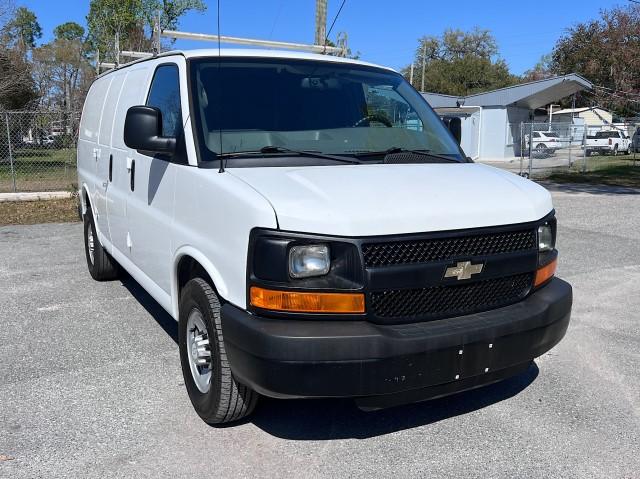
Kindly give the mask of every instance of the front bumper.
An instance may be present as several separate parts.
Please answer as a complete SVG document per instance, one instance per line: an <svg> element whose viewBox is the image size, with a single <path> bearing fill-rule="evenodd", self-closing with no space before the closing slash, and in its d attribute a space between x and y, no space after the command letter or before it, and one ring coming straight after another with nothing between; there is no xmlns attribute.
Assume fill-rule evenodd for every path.
<svg viewBox="0 0 640 479"><path fill-rule="evenodd" d="M229 362L235 377L263 395L284 398L317 397L358 397L375 409L377 402L365 399L375 397L384 405L428 399L480 386L503 379L524 370L531 361L556 345L563 337L568 327L572 303L572 290L569 284L557 278L521 302L502 308L476 314L434 321L399 325L383 325L362 321L333 321L260 318L228 304L222 307L222 329Z"/></svg>

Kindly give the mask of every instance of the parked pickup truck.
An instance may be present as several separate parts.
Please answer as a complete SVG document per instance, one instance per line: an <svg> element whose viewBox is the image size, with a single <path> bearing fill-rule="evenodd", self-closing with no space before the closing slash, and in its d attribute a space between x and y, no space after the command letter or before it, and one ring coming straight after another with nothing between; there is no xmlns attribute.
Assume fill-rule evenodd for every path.
<svg viewBox="0 0 640 479"><path fill-rule="evenodd" d="M78 171L84 226L85 254L89 272L95 280L117 279L120 269L129 273L177 322L179 352L186 390L197 413L209 424L235 421L250 413L261 395L278 398L354 398L362 409L374 409L438 397L489 384L526 371L534 359L555 346L567 332L572 304L572 286L554 276L557 262L555 214L550 194L539 185L508 172L470 161L429 104L400 74L388 68L339 57L289 52L215 49L165 53L129 64L99 76L88 92L79 129ZM151 364L140 364L140 375L156 374ZM86 317L90 327L100 329L94 318ZM140 338L139 347L149 347L147 338Z"/></svg>
<svg viewBox="0 0 640 479"><path fill-rule="evenodd" d="M620 153L628 154L631 147L631 141L625 133L618 130L611 130L609 131L599 131L593 136L587 136L585 143L585 156L589 156L594 152L602 154L611 154L616 155Z"/></svg>

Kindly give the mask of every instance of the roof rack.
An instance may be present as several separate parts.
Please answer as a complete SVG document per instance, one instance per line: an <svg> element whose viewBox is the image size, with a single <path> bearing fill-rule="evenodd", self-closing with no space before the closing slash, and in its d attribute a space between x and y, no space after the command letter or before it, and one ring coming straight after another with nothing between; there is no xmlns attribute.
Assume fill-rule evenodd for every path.
<svg viewBox="0 0 640 479"><path fill-rule="evenodd" d="M339 41L339 46L335 46L296 43L226 36L214 34L195 33L169 30L162 30L160 27L160 18L158 14L154 22L153 34L154 52L125 51L120 51L119 46L119 38L117 33L115 39L116 62L100 62L98 54L96 57L96 70L98 74L103 69L116 69L121 66L120 57L139 59L152 57L157 55L161 52L160 38L183 39L202 41L218 42L226 44L257 46L267 48L277 48L294 50L324 54L331 54L339 56L346 56L347 52L346 37ZM124 65L132 61L121 63Z"/></svg>

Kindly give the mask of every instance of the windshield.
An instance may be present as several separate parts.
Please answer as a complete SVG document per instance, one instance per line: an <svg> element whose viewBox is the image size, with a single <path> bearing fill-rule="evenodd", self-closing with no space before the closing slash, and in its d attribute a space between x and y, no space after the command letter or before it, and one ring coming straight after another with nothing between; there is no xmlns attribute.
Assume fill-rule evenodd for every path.
<svg viewBox="0 0 640 479"><path fill-rule="evenodd" d="M354 157L394 149L420 150L459 161L466 161L460 148L439 118L420 95L398 73L359 65L303 60L253 58L207 58L190 61L190 85L192 92L193 110L201 162L215 160L219 154L258 152L266 147L279 147L284 157L284 150L316 152Z"/></svg>

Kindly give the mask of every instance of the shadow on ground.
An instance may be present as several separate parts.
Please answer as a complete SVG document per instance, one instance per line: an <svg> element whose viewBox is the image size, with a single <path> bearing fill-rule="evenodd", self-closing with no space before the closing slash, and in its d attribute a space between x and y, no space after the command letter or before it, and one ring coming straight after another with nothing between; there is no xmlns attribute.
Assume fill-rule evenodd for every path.
<svg viewBox="0 0 640 479"><path fill-rule="evenodd" d="M553 191L569 193L584 193L606 195L626 195L631 194L636 195L640 195L640 189L628 187L599 184L577 183L560 183L543 181L539 183L550 191Z"/></svg>
<svg viewBox="0 0 640 479"><path fill-rule="evenodd" d="M539 371L537 365L533 363L525 372L498 383L462 393L434 400L370 412L365 412L358 409L353 400L278 400L267 398L261 398L256 410L248 420L264 431L279 438L297 440L321 440L354 438L363 439L387 434L435 423L453 417L469 413L513 397L528 387L537 378Z"/></svg>
<svg viewBox="0 0 640 479"><path fill-rule="evenodd" d="M177 344L178 342L178 324L149 293L144 290L130 275L121 269L120 274L120 279L122 284L131 294L145 309L153 318L169 337Z"/></svg>
<svg viewBox="0 0 640 479"><path fill-rule="evenodd" d="M536 378L539 372L538 368L533 362L528 369L519 375L491 385L439 399L371 412L364 412L357 408L353 400L345 399L279 400L262 397L254 414L243 422L250 422L267 433L280 438L296 440L318 440L373 437L430 424L453 417L469 413L513 397L528 387ZM178 342L178 331L177 322L128 274L122 272L121 283L145 309L172 340ZM224 427L233 427L239 423L235 423Z"/></svg>

